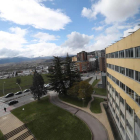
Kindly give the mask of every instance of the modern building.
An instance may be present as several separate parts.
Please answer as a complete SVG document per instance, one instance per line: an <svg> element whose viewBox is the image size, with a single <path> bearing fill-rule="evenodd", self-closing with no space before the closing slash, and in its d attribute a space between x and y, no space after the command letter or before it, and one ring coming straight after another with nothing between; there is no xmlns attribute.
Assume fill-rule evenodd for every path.
<svg viewBox="0 0 140 140"><path fill-rule="evenodd" d="M107 72L107 80L108 100L108 105L109 107L117 127L121 135L123 140L140 140L140 29L130 35L117 42L110 46L106 48L106 52Z"/></svg>
<svg viewBox="0 0 140 140"><path fill-rule="evenodd" d="M88 72L89 70L89 62L87 61L78 61L74 63L76 64L74 65L76 65L78 70L81 72Z"/></svg>
<svg viewBox="0 0 140 140"><path fill-rule="evenodd" d="M73 56L72 58L72 62L78 61L77 60L77 56Z"/></svg>
<svg viewBox="0 0 140 140"><path fill-rule="evenodd" d="M104 57L100 57L99 60L99 67L100 71L105 72L106 72L106 58Z"/></svg>
<svg viewBox="0 0 140 140"><path fill-rule="evenodd" d="M78 53L77 54L77 61L87 61L87 52L83 51Z"/></svg>

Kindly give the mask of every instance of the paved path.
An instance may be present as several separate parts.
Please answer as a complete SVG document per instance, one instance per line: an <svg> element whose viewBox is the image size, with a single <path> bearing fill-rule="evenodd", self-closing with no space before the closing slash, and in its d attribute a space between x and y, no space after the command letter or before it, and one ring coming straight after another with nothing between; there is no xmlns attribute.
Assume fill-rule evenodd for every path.
<svg viewBox="0 0 140 140"><path fill-rule="evenodd" d="M52 103L72 113L73 114L74 114L81 119L88 125L90 129L93 134L94 138L94 140L108 140L108 135L106 130L100 122L91 115L88 113L82 110L75 107L70 106L66 104L65 104L58 99L57 94L58 93L52 92L50 94L50 99Z"/></svg>
<svg viewBox="0 0 140 140"><path fill-rule="evenodd" d="M107 96L98 95L92 94L93 97L97 97L105 99L107 99Z"/></svg>

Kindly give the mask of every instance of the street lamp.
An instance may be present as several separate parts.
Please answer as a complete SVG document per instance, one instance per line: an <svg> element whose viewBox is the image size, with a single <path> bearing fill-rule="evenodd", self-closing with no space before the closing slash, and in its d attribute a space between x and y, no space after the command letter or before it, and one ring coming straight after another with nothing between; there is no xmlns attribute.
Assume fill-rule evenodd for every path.
<svg viewBox="0 0 140 140"><path fill-rule="evenodd" d="M19 84L17 83L16 83L19 87L21 91L22 91L22 90Z"/></svg>
<svg viewBox="0 0 140 140"><path fill-rule="evenodd" d="M3 83L3 95L5 95L4 92L4 88L5 80Z"/></svg>
<svg viewBox="0 0 140 140"><path fill-rule="evenodd" d="M83 108L84 106L84 98L82 98L83 102Z"/></svg>

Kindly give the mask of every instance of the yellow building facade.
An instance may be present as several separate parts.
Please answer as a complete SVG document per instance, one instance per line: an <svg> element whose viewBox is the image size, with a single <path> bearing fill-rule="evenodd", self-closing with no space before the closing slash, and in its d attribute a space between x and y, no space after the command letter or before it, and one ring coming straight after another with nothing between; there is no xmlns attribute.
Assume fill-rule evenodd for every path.
<svg viewBox="0 0 140 140"><path fill-rule="evenodd" d="M107 74L107 79L108 99L108 104L114 118L114 119L122 137L122 139L127 140L140 140L140 29L130 35L117 42L110 46L106 48L106 52Z"/></svg>

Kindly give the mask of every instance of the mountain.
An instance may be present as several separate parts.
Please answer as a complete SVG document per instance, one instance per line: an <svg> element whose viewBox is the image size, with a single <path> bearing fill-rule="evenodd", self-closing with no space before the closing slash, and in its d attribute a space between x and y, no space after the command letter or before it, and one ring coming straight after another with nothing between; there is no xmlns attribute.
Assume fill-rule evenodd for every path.
<svg viewBox="0 0 140 140"><path fill-rule="evenodd" d="M5 58L1 58L0 60L0 64L13 63L17 63L27 61L32 61L42 59L51 59L54 57L49 56L47 57L37 57L33 58L21 57Z"/></svg>

